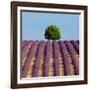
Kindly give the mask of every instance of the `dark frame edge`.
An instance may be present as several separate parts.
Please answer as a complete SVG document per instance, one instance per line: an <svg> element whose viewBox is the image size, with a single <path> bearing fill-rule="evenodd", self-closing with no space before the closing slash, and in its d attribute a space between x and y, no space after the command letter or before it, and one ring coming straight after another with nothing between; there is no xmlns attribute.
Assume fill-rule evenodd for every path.
<svg viewBox="0 0 90 90"><path fill-rule="evenodd" d="M71 9L82 10L88 6L84 5L80 5L68 4L63 4L53 3L49 3L35 2L27 2L21 1L23 2L19 1L11 1L11 3L15 4L17 6L21 6L30 7L28 6L35 7L42 7L54 8L58 8ZM52 6L53 4L53 7Z"/></svg>
<svg viewBox="0 0 90 90"><path fill-rule="evenodd" d="M17 27L17 22L15 14L16 16L16 9L17 11L16 4L15 2L11 2L11 37L10 44L11 48L10 52L11 56L11 88L13 89L17 87L17 74L16 76L17 72L17 68L15 68L17 65L17 54L16 56L17 50L17 40L16 42L17 38L17 30L15 30Z"/></svg>
<svg viewBox="0 0 90 90"><path fill-rule="evenodd" d="M22 88L30 88L43 87L52 87L50 86L54 87L59 86L64 86L75 85L79 85L86 84L84 80L79 80L81 81L71 81L59 82L55 82L45 83L41 83L27 84L19 84L13 89Z"/></svg>
<svg viewBox="0 0 90 90"><path fill-rule="evenodd" d="M88 25L88 6L85 6L84 9L84 64L85 62L84 66L85 64L84 68L84 72L85 70L84 75L84 83L87 84L88 84L88 57L87 59L88 55L88 51L87 53L88 47L88 33L87 35L88 31L88 27L87 29Z"/></svg>

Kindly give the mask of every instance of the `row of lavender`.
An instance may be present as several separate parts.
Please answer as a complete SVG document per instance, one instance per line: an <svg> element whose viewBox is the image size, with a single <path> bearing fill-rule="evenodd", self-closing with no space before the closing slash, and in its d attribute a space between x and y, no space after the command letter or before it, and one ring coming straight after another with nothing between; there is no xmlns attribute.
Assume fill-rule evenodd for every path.
<svg viewBox="0 0 90 90"><path fill-rule="evenodd" d="M22 42L22 52L21 69L21 77L40 77L53 76L57 76L74 75L78 75L79 73L79 43L78 39L77 41L54 41L56 40L52 41L26 41L26 40Z"/></svg>

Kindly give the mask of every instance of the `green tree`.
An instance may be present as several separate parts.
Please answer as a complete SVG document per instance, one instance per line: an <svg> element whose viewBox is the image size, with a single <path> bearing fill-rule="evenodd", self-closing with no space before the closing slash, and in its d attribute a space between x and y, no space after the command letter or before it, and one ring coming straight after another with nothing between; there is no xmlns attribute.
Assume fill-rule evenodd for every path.
<svg viewBox="0 0 90 90"><path fill-rule="evenodd" d="M45 35L44 33L45 39L51 40L49 39L53 40L56 40L61 39L61 32L59 28L55 25L51 25L47 27L45 31Z"/></svg>

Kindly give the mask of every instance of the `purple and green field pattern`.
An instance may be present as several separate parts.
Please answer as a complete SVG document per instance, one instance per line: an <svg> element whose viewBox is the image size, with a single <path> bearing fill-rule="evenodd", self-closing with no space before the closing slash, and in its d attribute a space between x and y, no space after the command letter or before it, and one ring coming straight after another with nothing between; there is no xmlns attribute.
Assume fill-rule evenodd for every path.
<svg viewBox="0 0 90 90"><path fill-rule="evenodd" d="M28 40L30 41L25 40L23 41L22 42L22 52L21 69L21 78L26 78L39 77L43 77L60 76L77 75L79 75L79 40L73 40L67 41L69 40L64 41L60 40L61 41L52 40L54 41L47 40L49 41L43 41L45 40L40 41L36 40L38 41Z"/></svg>

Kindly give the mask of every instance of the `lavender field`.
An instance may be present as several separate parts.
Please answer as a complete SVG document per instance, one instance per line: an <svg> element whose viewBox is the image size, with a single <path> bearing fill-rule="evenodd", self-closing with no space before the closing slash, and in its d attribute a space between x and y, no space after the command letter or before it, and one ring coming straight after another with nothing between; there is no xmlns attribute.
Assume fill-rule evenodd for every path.
<svg viewBox="0 0 90 90"><path fill-rule="evenodd" d="M79 40L63 41L59 40L61 41L52 40L52 41L47 40L49 41L34 41L30 40L30 41L25 40L23 41L22 42L22 51L21 68L21 78L26 78L39 77L60 76L75 75L79 75Z"/></svg>

